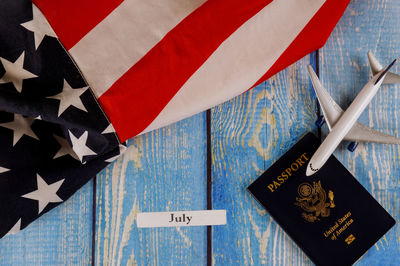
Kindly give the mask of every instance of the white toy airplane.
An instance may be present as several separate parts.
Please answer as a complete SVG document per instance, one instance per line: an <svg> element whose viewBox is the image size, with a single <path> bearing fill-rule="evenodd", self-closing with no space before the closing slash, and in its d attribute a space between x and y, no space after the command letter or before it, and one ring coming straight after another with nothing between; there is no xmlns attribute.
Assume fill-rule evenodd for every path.
<svg viewBox="0 0 400 266"><path fill-rule="evenodd" d="M307 66L317 98L321 106L323 116L318 119L316 123L318 126L322 126L324 118L330 131L330 132L310 160L305 174L309 176L317 172L325 163L343 139L353 141L349 146L349 150L354 151L357 146L359 141L385 143L388 144L400 144L400 139L392 136L381 133L359 123L357 121L361 114L370 102L382 84L400 83L400 76L388 71L396 61L396 59L384 69L372 53L368 51L368 56L370 65L373 75L372 79L368 81L345 112L343 111L335 101L331 97L321 83L311 66Z"/></svg>

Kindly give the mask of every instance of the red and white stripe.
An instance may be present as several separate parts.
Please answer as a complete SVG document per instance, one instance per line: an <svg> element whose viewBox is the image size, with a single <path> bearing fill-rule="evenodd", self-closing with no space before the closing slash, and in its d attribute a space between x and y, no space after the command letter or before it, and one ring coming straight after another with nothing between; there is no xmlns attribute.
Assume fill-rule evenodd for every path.
<svg viewBox="0 0 400 266"><path fill-rule="evenodd" d="M137 135L172 123L223 102L245 91L289 65L308 53L322 46L350 0L254 0L250 1L236 0L124 0L57 0L34 0L47 18L63 44L67 48L98 98L99 102L110 119L119 137L123 141Z"/></svg>

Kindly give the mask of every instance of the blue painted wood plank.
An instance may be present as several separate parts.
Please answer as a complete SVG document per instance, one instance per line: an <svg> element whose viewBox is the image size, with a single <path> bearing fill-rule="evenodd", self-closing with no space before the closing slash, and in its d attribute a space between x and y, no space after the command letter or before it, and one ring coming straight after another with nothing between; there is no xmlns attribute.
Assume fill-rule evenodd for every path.
<svg viewBox="0 0 400 266"><path fill-rule="evenodd" d="M97 181L97 204L95 260L95 265L203 265L206 261L206 227L156 228L137 229L136 224L136 216L137 212L188 210L197 210L206 209L206 125L205 112L168 127L135 138L129 141L129 148L124 155L99 175Z"/></svg>
<svg viewBox="0 0 400 266"><path fill-rule="evenodd" d="M348 106L370 77L370 72L366 54L368 50L372 51L383 64L387 64L400 55L400 1L372 1L354 0L350 4L346 12L331 36L325 47L320 52L320 73L322 81L336 101L345 108ZM347 143L343 143L335 153L337 157L396 220L400 223L400 173L399 160L400 146L396 145L368 144L364 143L360 144L354 153L348 152L346 148ZM400 85L381 86L382 87L363 114L359 121L380 131L400 137L399 131L400 127L399 105ZM383 238L359 261L358 265L400 265L400 232L399 225L397 225ZM400 68L397 64L393 70L400 74Z"/></svg>
<svg viewBox="0 0 400 266"><path fill-rule="evenodd" d="M251 183L297 141L302 135L311 130L315 130L314 123L317 111L315 103L315 97L311 89L306 67L312 61L312 57L308 56L271 78L266 82L242 95L212 110L212 145L213 167L212 175L213 183L213 209L227 209L228 225L213 228L213 262L217 265L299 265L310 264L309 260L270 216L250 195L245 188Z"/></svg>
<svg viewBox="0 0 400 266"><path fill-rule="evenodd" d="M90 181L69 199L58 207L47 213L31 224L26 229L15 235L11 235L0 239L0 265L85 265L91 264L92 233L93 182Z"/></svg>

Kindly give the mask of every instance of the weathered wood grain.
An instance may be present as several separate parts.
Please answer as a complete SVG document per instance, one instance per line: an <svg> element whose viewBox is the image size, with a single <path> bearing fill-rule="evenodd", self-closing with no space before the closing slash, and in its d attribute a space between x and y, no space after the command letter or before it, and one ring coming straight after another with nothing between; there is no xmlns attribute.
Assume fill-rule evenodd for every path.
<svg viewBox="0 0 400 266"><path fill-rule="evenodd" d="M212 262L216 265L311 265L310 261L276 223L244 189L275 161L308 130L315 130L314 121L317 116L315 98L305 67L310 62L315 65L311 54L256 88L212 110L212 200L214 209L227 209L228 225L212 227ZM95 265L206 265L206 231L204 227L137 229L135 219L139 211L193 210L206 208L206 119L203 113L168 127L131 140L127 153L98 175L96 186ZM346 108L370 76L365 52L370 48L384 64L400 54L400 3L396 1L353 0L324 48L320 52L320 73L322 81L337 102ZM93 186L92 182L79 191L66 203L47 214L20 233L0 240L0 265L87 265L91 263ZM380 203L400 222L400 147L395 145L361 144L354 154L346 150L346 144L342 144L335 154ZM359 121L387 133L399 136L400 85L382 88ZM400 229L398 224L359 261L357 265L400 265ZM394 70L400 73L400 67L396 66Z"/></svg>
<svg viewBox="0 0 400 266"><path fill-rule="evenodd" d="M14 265L18 266L23 265L89 265L92 259L91 255L92 241L92 225L93 181L91 181L82 188L63 204L44 215L18 234L5 237L0 240L0 265Z"/></svg>
<svg viewBox="0 0 400 266"><path fill-rule="evenodd" d="M326 45L320 52L320 75L323 83L336 101L345 108L348 106L370 77L370 72L366 54L370 49L384 66L400 55L400 1L374 1L354 0L350 4L345 14L335 29ZM346 150L347 143L343 143L335 153L338 158L396 220L400 223L400 173L399 160L400 146L362 143L353 154ZM359 121L380 131L400 137L400 85L388 85L382 87L363 114ZM400 230L397 224L393 229L372 248L357 265L400 265ZM398 64L393 68L395 72L400 73L400 68ZM326 133L326 128L322 131Z"/></svg>
<svg viewBox="0 0 400 266"><path fill-rule="evenodd" d="M307 56L261 85L234 99L212 110L212 154L213 170L212 174L213 184L213 209L227 209L228 226L213 228L213 264L221 265L309 265L310 261L276 223L250 195L245 188L293 145L302 135L311 130L315 129L314 122L317 116L315 97L311 89L306 66L312 62L312 57Z"/></svg>
<svg viewBox="0 0 400 266"><path fill-rule="evenodd" d="M97 201L95 261L96 265L203 265L206 261L206 229L202 227L162 228L153 228L137 229L136 224L136 213L150 211L199 210L206 208L206 123L205 114L203 113L173 125L135 138L129 142L129 148L125 154L98 176L97 183Z"/></svg>

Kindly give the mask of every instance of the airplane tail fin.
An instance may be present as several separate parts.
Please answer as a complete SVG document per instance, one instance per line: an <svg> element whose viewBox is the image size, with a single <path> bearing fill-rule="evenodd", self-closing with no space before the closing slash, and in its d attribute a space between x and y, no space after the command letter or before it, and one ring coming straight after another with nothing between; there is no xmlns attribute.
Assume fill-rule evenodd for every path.
<svg viewBox="0 0 400 266"><path fill-rule="evenodd" d="M383 69L383 67L370 50L368 53L368 57L371 70L373 75L375 75ZM388 72L383 82L383 84L400 84L400 75L395 74L391 72Z"/></svg>

